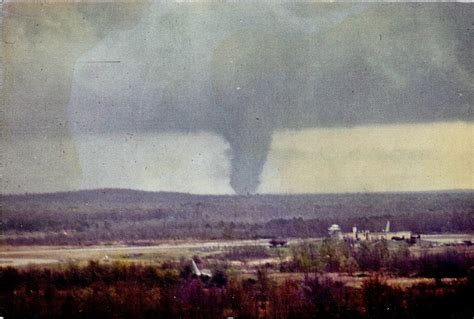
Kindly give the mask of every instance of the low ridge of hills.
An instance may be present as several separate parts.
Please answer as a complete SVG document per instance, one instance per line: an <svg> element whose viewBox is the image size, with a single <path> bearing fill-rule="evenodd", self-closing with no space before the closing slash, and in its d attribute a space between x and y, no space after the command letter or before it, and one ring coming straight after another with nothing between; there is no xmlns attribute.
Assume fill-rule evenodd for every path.
<svg viewBox="0 0 474 319"><path fill-rule="evenodd" d="M138 212L149 213L159 212L169 218L197 218L241 222L264 222L272 219L304 218L328 218L378 216L429 212L448 213L474 213L474 197L472 191L420 192L392 193L359 193L279 195L268 194L246 195L198 195L182 193L152 192L123 189L97 189L54 193L11 195L0 195L1 210L2 214L23 213L52 213L56 214L93 213L108 213L133 214Z"/></svg>

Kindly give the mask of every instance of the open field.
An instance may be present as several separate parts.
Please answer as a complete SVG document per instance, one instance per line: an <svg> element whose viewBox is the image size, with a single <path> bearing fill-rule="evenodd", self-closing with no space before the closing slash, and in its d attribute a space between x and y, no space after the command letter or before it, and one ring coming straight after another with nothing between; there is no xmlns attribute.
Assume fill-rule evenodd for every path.
<svg viewBox="0 0 474 319"><path fill-rule="evenodd" d="M188 258L195 255L200 256L214 255L222 252L224 249L232 247L245 247L252 246L269 247L269 241L265 239L257 240L240 240L198 241L165 241L159 242L153 245L139 246L114 245L82 247L68 246L0 246L0 265L19 266L27 265L29 262L33 264L48 264L84 261L93 259L104 260L121 260L125 259L138 262L149 261L157 261L169 259L177 259L181 257ZM297 239L288 242L292 244L302 241ZM321 240L320 238L315 238L310 241L316 241Z"/></svg>
<svg viewBox="0 0 474 319"><path fill-rule="evenodd" d="M83 247L73 246L0 246L0 266L50 265L83 262L90 260L97 260L105 262L122 261L145 263L159 263L166 260L177 260L181 258L189 259L194 255L202 258L224 260L234 266L243 268L255 268L267 264L277 264L287 257L289 248L270 249L268 239L258 239L256 240L215 240L211 241L187 240L166 240L140 245L128 245L120 244L87 246ZM435 235L421 235L423 240L420 244L409 247L410 253L415 256L420 256L424 254L433 254L445 252L450 245L457 244L456 250L474 255L474 246L459 245L465 241L474 241L474 234L437 234ZM230 248L240 248L246 249L258 246L268 252L268 256L264 255L256 258L245 258L239 259L226 258L225 254ZM325 238L319 238L305 239L291 239L287 241L290 247L301 243L320 242Z"/></svg>
<svg viewBox="0 0 474 319"><path fill-rule="evenodd" d="M393 277L372 273L359 273L352 275L344 273L325 273L319 276L324 279L330 279L331 281L341 283L345 286L353 288L361 288L367 280L375 278L381 279L387 285L404 289L409 288L414 285L423 284L434 284L436 280L434 278L420 277ZM303 280L309 275L304 273L273 273L269 275L269 277L279 283L283 283L288 280ZM446 285L465 282L465 278L443 278L441 281ZM251 279L251 274L246 277Z"/></svg>
<svg viewBox="0 0 474 319"><path fill-rule="evenodd" d="M447 233L449 234L427 234L422 236L424 240L440 244L460 244L464 242L465 241L474 241L474 234L451 234Z"/></svg>

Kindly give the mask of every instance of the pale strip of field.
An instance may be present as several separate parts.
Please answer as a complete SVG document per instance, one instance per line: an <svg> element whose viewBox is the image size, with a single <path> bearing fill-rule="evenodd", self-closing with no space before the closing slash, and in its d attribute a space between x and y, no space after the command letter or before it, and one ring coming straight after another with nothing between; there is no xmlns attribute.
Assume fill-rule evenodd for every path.
<svg viewBox="0 0 474 319"><path fill-rule="evenodd" d="M36 258L11 258L13 259L0 258L0 266L9 266L16 267L32 265L38 265L55 264L61 261L56 259Z"/></svg>
<svg viewBox="0 0 474 319"><path fill-rule="evenodd" d="M23 266L31 264L48 264L84 261L93 259L98 260L115 260L126 259L132 261L146 261L172 259L183 257L188 258L194 255L204 256L211 255L221 252L227 248L246 246L268 246L269 242L266 238L256 240L224 240L200 241L168 240L154 243L150 245L126 245L118 243L113 245L81 246L10 246L0 245L0 266ZM440 234L438 235L421 235L422 240L440 245L461 243L468 240L474 241L474 234ZM446 246L436 246L428 247L415 245L409 248L415 257L425 253L440 253L450 248ZM267 263L278 263L278 259L271 258L267 259L248 260L244 263L248 266L255 266ZM474 246L456 247L457 250L470 254L474 254ZM304 241L319 241L323 238L314 238L310 239L289 239L289 245Z"/></svg>
<svg viewBox="0 0 474 319"><path fill-rule="evenodd" d="M421 235L422 239L428 241L443 244L459 244L464 242L465 241L469 241L474 242L474 234L428 234L426 235Z"/></svg>
<svg viewBox="0 0 474 319"><path fill-rule="evenodd" d="M390 277L382 276L377 273L367 273L362 276L357 276L357 274L351 275L343 273L326 273L322 274L319 274L320 277L329 279L336 282L340 282L348 287L361 288L366 280L377 278L382 282L393 287L398 287L404 289L412 287L413 285L422 284L431 284L435 282L435 278L415 277ZM307 276L313 276L312 274L298 273L273 273L268 276L278 282L283 282L287 280L303 280ZM462 278L442 278L441 281L445 284L451 284L466 281ZM248 275L249 278L253 276Z"/></svg>
<svg viewBox="0 0 474 319"><path fill-rule="evenodd" d="M257 240L230 240L208 241L184 241L168 242L156 245L134 246L123 245L101 246L80 247L68 246L49 246L49 248L43 249L38 246L0 246L0 256L8 255L14 256L37 254L51 254L74 253L80 254L98 252L127 252L131 251L136 252L146 252L156 250L184 249L197 248L214 248L216 249L228 247L251 246L269 246L269 240L265 239L259 239ZM289 241L289 243L295 243L303 240L294 239Z"/></svg>
<svg viewBox="0 0 474 319"><path fill-rule="evenodd" d="M50 246L46 248L38 246L6 246L0 247L0 266L22 266L26 264L46 264L67 262L72 260L77 261L81 260L109 258L114 259L118 259L122 256L131 256L131 258L143 255L165 258L178 258L182 256L189 257L195 254L199 255L216 253L226 248L246 246L269 246L269 241L265 239L257 240L236 240L214 241L167 241L156 245L138 246L115 245L111 246L94 246L88 247ZM289 243L295 243L301 240L295 239Z"/></svg>

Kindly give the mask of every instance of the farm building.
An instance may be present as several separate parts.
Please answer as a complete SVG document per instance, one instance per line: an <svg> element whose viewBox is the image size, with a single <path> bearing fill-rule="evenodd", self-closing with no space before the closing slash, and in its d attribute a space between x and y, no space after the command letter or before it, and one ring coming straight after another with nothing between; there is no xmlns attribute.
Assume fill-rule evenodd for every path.
<svg viewBox="0 0 474 319"><path fill-rule="evenodd" d="M332 224L328 229L328 233L331 238L343 239L341 238L343 238L341 229L339 225L335 224Z"/></svg>
<svg viewBox="0 0 474 319"><path fill-rule="evenodd" d="M333 225L328 229L330 237L348 240L364 241L367 240L379 240L383 239L390 240L409 240L412 236L412 231L400 231L394 232L390 231L390 223L388 220L386 227L383 231L379 232L371 232L368 230L358 230L356 226L352 227L352 232L348 232L342 233L338 225Z"/></svg>

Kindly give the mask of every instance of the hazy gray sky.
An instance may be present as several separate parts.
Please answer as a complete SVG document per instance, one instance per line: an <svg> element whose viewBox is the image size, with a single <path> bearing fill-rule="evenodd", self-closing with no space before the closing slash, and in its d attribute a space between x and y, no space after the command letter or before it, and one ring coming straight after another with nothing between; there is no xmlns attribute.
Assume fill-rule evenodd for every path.
<svg viewBox="0 0 474 319"><path fill-rule="evenodd" d="M17 4L4 4L2 28L2 192L34 192L105 187L114 187L206 193L383 191L473 188L472 136L473 130L473 6L469 4L219 4L53 4Z"/></svg>

